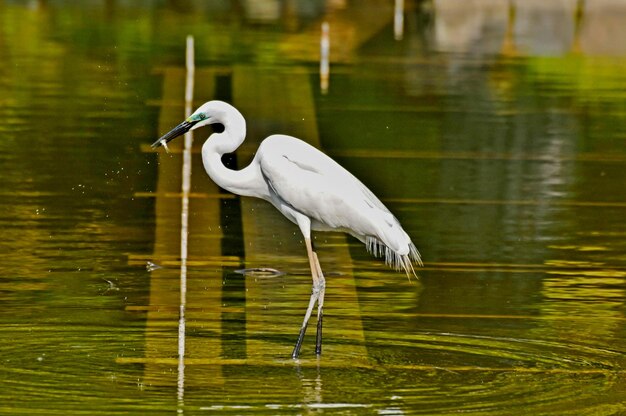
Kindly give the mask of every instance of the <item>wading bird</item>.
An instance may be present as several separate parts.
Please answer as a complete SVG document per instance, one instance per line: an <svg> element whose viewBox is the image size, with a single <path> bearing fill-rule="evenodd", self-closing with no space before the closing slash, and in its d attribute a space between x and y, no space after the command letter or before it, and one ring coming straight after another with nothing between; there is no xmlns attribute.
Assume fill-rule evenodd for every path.
<svg viewBox="0 0 626 416"><path fill-rule="evenodd" d="M243 142L246 134L246 123L240 112L231 105L221 101L209 101L201 106L187 119L157 140L151 147L156 148L189 131L210 124L220 124L224 126L223 132L212 134L202 146L202 159L207 174L219 186L235 194L260 198L270 202L286 217L299 227L304 237L313 281L309 304L292 355L293 359L298 357L309 320L317 301L317 316L316 355L321 354L323 309L325 289L325 281L318 258L311 241L311 230L322 231L342 231L350 234L366 244L367 250L377 256L384 256L387 264L410 275L415 274L412 263L421 264L420 256L415 246L396 218L366 186L331 158L312 146L296 138L284 135L272 135L262 141L251 164L238 171L227 168L222 162L222 154L234 152Z"/></svg>

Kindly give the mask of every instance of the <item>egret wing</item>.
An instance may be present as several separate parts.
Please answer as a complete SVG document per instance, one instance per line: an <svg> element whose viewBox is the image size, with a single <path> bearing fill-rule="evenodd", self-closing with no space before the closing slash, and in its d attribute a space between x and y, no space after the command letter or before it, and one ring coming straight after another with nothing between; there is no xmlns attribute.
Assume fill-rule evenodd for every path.
<svg viewBox="0 0 626 416"><path fill-rule="evenodd" d="M264 141L259 149L260 165L263 174L272 189L281 200L297 211L330 227L347 229L361 235L370 235L376 231L377 223L384 221L388 226L398 222L377 197L355 177L332 159L317 149L297 139L286 136L271 136Z"/></svg>

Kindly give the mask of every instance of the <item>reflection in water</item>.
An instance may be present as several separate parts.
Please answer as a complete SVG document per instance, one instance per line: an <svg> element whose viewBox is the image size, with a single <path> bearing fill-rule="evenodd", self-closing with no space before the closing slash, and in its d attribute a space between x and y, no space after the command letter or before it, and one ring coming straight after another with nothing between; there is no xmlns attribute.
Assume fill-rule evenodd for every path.
<svg viewBox="0 0 626 416"><path fill-rule="evenodd" d="M276 277L284 275L285 273L280 271L276 269L270 268L261 267L259 268L252 268L235 270L236 273L242 274L246 276L263 277Z"/></svg>
<svg viewBox="0 0 626 416"><path fill-rule="evenodd" d="M69 414L130 412L303 413L331 412L350 413L600 414L624 414L626 230L622 216L625 204L624 44L626 7L617 0L518 1L414 2L278 2L207 3L194 1L137 4L109 1L105 5L56 2L0 2L0 147L2 258L0 265L0 331L5 341L0 349L0 399L5 413ZM160 155L139 151L184 116L184 38L194 33L198 58L195 105L215 97L233 102L249 120L248 147L229 159L232 167L245 165L262 137L278 131L302 137L327 151L382 196L422 248L426 261L418 283L410 283L367 255L360 244L338 233L316 237L328 278L326 350L320 359L288 359L309 291L310 277L298 231L265 203L223 194L197 169L190 182L183 404L177 344L180 303L181 148ZM332 30L333 88L323 95L318 78L322 21ZM192 165L201 167L197 146L192 149ZM398 21L403 21L403 35L398 41Z"/></svg>
<svg viewBox="0 0 626 416"><path fill-rule="evenodd" d="M404 0L395 0L394 13L394 38L398 41L402 40L404 33Z"/></svg>
<svg viewBox="0 0 626 416"><path fill-rule="evenodd" d="M189 234L189 197L191 189L192 159L191 155L193 142L193 132L186 132L184 136L182 169L181 176L181 201L180 248L180 295L178 329L178 369L177 394L179 413L184 405L185 377L186 326L187 288L187 269ZM186 118L192 114L194 87L195 63L194 37L188 34L186 41L185 59L186 63L185 86L185 108L184 113Z"/></svg>
<svg viewBox="0 0 626 416"><path fill-rule="evenodd" d="M316 370L314 378L307 378L303 373L302 369L298 366L295 367L298 377L300 380L303 393L303 404L309 409L313 408L317 405L324 403L323 394L322 378L319 363L314 370Z"/></svg>
<svg viewBox="0 0 626 416"><path fill-rule="evenodd" d="M330 72L329 67L330 39L329 41L329 26L328 22L323 22L321 28L320 53L320 88L322 93L325 94L328 92L329 84L329 76Z"/></svg>

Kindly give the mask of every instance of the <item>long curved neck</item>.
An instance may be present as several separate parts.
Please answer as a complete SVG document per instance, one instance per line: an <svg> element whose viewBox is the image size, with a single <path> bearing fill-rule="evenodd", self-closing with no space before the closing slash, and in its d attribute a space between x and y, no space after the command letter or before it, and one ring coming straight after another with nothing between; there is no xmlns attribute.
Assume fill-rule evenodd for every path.
<svg viewBox="0 0 626 416"><path fill-rule="evenodd" d="M239 195L249 196L264 197L264 189L266 186L261 174L258 166L255 161L245 168L241 170L232 170L226 167L222 161L222 154L234 152L244 141L246 132L244 118L239 114L222 121L225 130L221 133L213 133L202 146L202 159L206 172L215 183L226 190Z"/></svg>

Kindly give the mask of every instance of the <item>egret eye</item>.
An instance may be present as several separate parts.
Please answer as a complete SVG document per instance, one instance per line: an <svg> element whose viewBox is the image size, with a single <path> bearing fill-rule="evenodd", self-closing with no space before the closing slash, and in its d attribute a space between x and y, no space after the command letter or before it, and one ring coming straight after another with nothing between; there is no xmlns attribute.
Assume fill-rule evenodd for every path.
<svg viewBox="0 0 626 416"><path fill-rule="evenodd" d="M199 120L203 120L206 119L206 115L203 113L202 113L198 114L198 116Z"/></svg>

